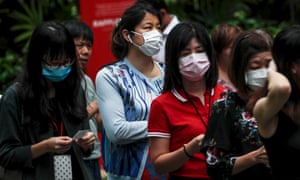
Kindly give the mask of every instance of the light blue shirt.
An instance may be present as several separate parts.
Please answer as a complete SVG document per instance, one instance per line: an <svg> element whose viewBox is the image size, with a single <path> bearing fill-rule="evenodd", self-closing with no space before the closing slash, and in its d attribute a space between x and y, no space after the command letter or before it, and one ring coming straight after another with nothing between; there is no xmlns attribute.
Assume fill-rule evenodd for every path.
<svg viewBox="0 0 300 180"><path fill-rule="evenodd" d="M140 179L144 169L147 162L149 162L148 157L148 145L147 131L148 119L151 102L155 98L161 93L163 85L164 67L161 63L155 62L160 69L162 75L154 78L149 78L140 73L126 58L103 68L97 73L96 80L96 91L98 99L100 113L101 113L103 125L103 138L102 142L104 147L102 153L105 168L108 174L108 179ZM155 172L150 167L149 174L154 176Z"/></svg>

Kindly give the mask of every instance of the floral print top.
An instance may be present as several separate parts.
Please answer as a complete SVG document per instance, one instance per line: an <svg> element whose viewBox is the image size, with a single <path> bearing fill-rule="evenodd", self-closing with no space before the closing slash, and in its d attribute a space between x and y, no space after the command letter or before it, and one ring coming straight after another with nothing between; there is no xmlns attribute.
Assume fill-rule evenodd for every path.
<svg viewBox="0 0 300 180"><path fill-rule="evenodd" d="M209 121L207 130L201 151L205 154L208 174L214 179L226 180L229 179L252 179L256 178L265 179L271 179L270 170L269 168L262 164L255 165L235 175L231 175L232 169L234 165L236 157L250 152L257 149L263 145L258 133L257 124L256 120L251 113L245 111L246 103L238 96L236 92L231 91L227 91L225 98L219 100L214 103Z"/></svg>

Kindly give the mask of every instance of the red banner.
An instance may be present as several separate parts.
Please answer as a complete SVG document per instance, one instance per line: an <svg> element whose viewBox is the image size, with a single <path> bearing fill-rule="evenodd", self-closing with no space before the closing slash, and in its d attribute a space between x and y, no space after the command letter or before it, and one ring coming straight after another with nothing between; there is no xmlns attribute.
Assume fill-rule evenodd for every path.
<svg viewBox="0 0 300 180"><path fill-rule="evenodd" d="M100 68L104 65L116 61L112 54L110 48L110 43L111 35L112 31L123 12L127 8L135 2L135 0L79 0L80 10L80 14L81 20L88 24L92 30L94 34L94 41L92 55L87 66L86 70L88 75L94 80L97 73Z"/></svg>

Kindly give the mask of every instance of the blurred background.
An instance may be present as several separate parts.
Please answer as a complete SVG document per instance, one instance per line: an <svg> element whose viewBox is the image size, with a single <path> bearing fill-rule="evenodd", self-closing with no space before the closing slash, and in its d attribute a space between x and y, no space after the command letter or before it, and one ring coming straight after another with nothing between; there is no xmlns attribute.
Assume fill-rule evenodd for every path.
<svg viewBox="0 0 300 180"><path fill-rule="evenodd" d="M20 71L22 63L24 59L31 34L33 30L40 22L48 20L56 20L61 21L69 19L80 19L87 20L82 18L82 5L87 4L92 4L98 1L98 3L102 1L108 3L109 0L0 0L0 95L15 80L16 76ZM282 29L293 24L299 24L300 18L300 0L209 0L165 0L169 8L169 12L178 16L181 21L187 19L196 21L205 25L209 31L219 24L224 22L238 25L245 29L263 29L268 31L274 36ZM112 3L125 2L122 0L110 0ZM103 39L99 36L95 36L95 41L100 41ZM93 49L94 53L98 49ZM90 22L87 23L92 26Z"/></svg>

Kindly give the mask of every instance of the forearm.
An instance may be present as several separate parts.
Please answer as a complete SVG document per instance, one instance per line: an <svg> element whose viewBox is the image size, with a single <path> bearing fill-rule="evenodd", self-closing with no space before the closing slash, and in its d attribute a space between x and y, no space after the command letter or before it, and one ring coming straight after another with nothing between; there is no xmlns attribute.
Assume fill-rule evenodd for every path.
<svg viewBox="0 0 300 180"><path fill-rule="evenodd" d="M92 101L90 104L87 105L88 118L90 118L96 115L99 111L97 100Z"/></svg>
<svg viewBox="0 0 300 180"><path fill-rule="evenodd" d="M152 161L157 172L162 173L166 173L171 172L176 170L185 164L186 161L191 158L194 158L194 154L199 153L200 146L202 142L204 135L202 134L200 135L195 137L189 142L176 150L171 152L166 152L169 150L167 150L160 152L153 153L154 156L151 157L156 158ZM156 143L156 146L154 145L153 147L155 152L155 147L159 147L161 148L161 143ZM167 149L170 147L165 145L165 148Z"/></svg>
<svg viewBox="0 0 300 180"><path fill-rule="evenodd" d="M258 163L255 161L255 157L253 157L253 153L251 152L246 154L245 154L241 156L236 157L236 158L232 171L232 175L234 175L243 171L255 165L256 164Z"/></svg>
<svg viewBox="0 0 300 180"><path fill-rule="evenodd" d="M176 170L180 168L189 158L184 152L183 146L175 151L164 154L160 156L152 162L156 172L161 173L168 173Z"/></svg>
<svg viewBox="0 0 300 180"><path fill-rule="evenodd" d="M274 98L281 97L278 99L281 99L284 103L288 98L289 96L291 91L291 87L289 82L287 78L283 75L277 72L269 70L269 80L268 89L270 98Z"/></svg>
<svg viewBox="0 0 300 180"><path fill-rule="evenodd" d="M31 151L32 159L33 159L37 158L46 153L50 151L50 149L48 145L48 141L46 140L44 140L36 144L33 144L31 147Z"/></svg>
<svg viewBox="0 0 300 180"><path fill-rule="evenodd" d="M111 122L103 123L106 134L110 140L114 143L119 144L126 144L134 142L141 139L147 138L147 121L125 121L125 120L121 122L123 123L117 124Z"/></svg>
<svg viewBox="0 0 300 180"><path fill-rule="evenodd" d="M290 95L291 91L291 87L289 81L281 74L270 70L268 76L268 92L267 96L262 98L257 101L254 107L253 113L255 118L259 121L261 127L269 126L271 120L278 112L284 105L287 101Z"/></svg>

